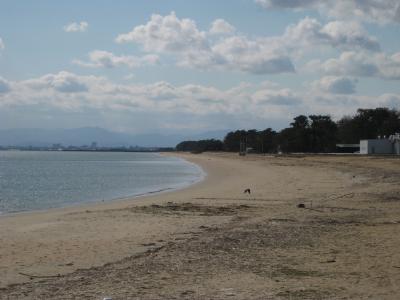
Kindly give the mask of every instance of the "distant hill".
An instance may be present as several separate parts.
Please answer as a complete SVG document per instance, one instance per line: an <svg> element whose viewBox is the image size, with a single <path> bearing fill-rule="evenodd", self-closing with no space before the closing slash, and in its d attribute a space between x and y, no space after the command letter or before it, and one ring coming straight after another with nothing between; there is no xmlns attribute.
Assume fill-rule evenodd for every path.
<svg viewBox="0 0 400 300"><path fill-rule="evenodd" d="M0 146L17 146L22 147L26 146L43 147L47 147L56 144L61 144L64 146L76 146L89 145L93 142L97 142L98 146L103 147L137 146L146 147L173 147L180 142L184 140L194 140L214 138L217 139L222 139L229 130L211 131L199 134L176 134L172 135L154 134L145 134L133 135L124 133L114 132L102 128L94 127L83 127L85 128L67 129L40 129L36 128L26 129L12 129L0 130Z"/></svg>

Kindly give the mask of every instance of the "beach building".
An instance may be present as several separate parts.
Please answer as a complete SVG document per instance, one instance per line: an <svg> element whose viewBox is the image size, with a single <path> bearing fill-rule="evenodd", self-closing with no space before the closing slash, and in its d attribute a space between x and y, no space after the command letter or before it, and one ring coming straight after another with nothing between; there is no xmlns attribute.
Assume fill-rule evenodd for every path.
<svg viewBox="0 0 400 300"><path fill-rule="evenodd" d="M396 133L396 134L392 135L388 138L371 139L367 140L361 140L360 143L360 154L395 154L400 155L400 134Z"/></svg>
<svg viewBox="0 0 400 300"><path fill-rule="evenodd" d="M400 133L396 133L396 134L390 136L389 139L393 144L393 146L394 154L399 155L400 155Z"/></svg>

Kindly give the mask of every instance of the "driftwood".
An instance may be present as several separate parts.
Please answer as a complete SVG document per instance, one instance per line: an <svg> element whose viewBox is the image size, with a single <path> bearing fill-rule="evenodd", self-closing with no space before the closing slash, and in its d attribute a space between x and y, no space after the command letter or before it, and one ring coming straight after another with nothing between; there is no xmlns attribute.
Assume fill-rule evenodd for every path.
<svg viewBox="0 0 400 300"><path fill-rule="evenodd" d="M325 211L313 208L304 207L304 209L305 209L318 212L322 213Z"/></svg>
<svg viewBox="0 0 400 300"><path fill-rule="evenodd" d="M256 198L233 198L215 197L195 197L194 200L214 200L231 201L281 201L276 199Z"/></svg>
<svg viewBox="0 0 400 300"><path fill-rule="evenodd" d="M307 206L303 203L301 203L297 205L298 208L309 209L307 210L316 211L322 213L325 211L317 209L310 207L305 207Z"/></svg>
<svg viewBox="0 0 400 300"><path fill-rule="evenodd" d="M21 272L18 273L21 275L26 276L32 278L56 278L61 276L60 274L54 275L34 275Z"/></svg>
<svg viewBox="0 0 400 300"><path fill-rule="evenodd" d="M353 191L352 193L349 193L341 195L331 198L329 196L326 198L322 200L324 201L329 201L336 200L342 198L348 197L350 196L354 196L354 195Z"/></svg>
<svg viewBox="0 0 400 300"><path fill-rule="evenodd" d="M357 210L352 208L336 207L320 206L316 207L320 209L313 208L312 205L313 202L311 200L311 207L305 207L305 204L299 204L297 207L306 209L318 212L323 213L325 208L331 209L331 212L333 209L352 210ZM332 196L329 196L321 200L321 202L324 202L331 201L347 197L353 197L354 195L353 191L352 193L348 193L344 194L331 198L330 197Z"/></svg>

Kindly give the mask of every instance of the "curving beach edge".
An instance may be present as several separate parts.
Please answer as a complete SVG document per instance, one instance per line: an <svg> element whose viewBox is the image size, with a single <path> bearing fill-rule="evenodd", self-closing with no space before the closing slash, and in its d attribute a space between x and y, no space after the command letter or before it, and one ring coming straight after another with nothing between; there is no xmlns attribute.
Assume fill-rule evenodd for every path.
<svg viewBox="0 0 400 300"><path fill-rule="evenodd" d="M333 299L360 298L399 299L400 261L398 230L400 225L400 160L392 157L332 156L271 156L251 155L241 158L237 154L215 153L194 155L175 153L163 155L176 155L200 166L207 174L204 180L184 189L131 199L0 217L0 299L39 299L92 298L111 297L115 299L182 299ZM243 193L248 188L252 193Z"/></svg>

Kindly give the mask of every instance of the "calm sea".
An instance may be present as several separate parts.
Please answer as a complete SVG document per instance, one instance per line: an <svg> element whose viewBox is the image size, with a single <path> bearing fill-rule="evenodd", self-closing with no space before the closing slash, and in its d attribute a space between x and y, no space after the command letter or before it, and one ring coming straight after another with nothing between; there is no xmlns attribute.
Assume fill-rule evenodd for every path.
<svg viewBox="0 0 400 300"><path fill-rule="evenodd" d="M152 153L123 153L89 152L56 152L0 151L0 213L5 213L38 210L84 203L135 196L167 190L180 188L200 180L203 174L200 168L195 165L174 157L167 157Z"/></svg>

